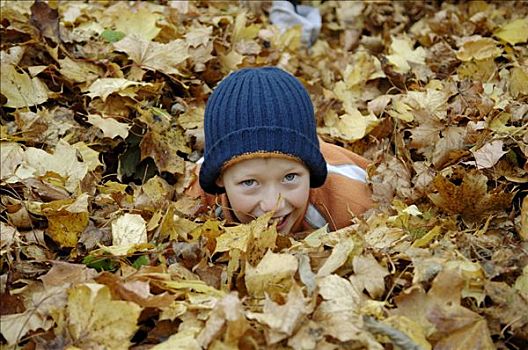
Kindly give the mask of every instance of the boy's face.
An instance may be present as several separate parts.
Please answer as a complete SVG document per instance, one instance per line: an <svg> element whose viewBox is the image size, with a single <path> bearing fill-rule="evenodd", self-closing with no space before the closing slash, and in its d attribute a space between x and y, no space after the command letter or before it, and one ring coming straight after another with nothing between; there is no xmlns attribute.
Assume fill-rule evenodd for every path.
<svg viewBox="0 0 528 350"><path fill-rule="evenodd" d="M308 168L299 161L280 157L266 157L241 160L225 169L217 181L218 186L224 187L232 209L241 223L246 223L270 211L274 210L273 218L277 220L277 230L282 233L289 233L298 219L304 215L308 201L310 186L310 176Z"/></svg>

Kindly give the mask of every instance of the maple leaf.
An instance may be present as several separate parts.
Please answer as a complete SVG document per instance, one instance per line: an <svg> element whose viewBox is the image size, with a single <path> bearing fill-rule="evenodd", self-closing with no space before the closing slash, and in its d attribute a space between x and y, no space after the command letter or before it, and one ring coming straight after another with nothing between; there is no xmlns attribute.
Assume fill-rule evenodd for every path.
<svg viewBox="0 0 528 350"><path fill-rule="evenodd" d="M127 213L112 222L112 237L113 245L126 247L147 242L147 238L146 223L140 215Z"/></svg>
<svg viewBox="0 0 528 350"><path fill-rule="evenodd" d="M128 136L128 131L130 127L127 123L121 123L112 118L104 118L99 115L95 114L89 114L87 117L89 123L97 127L103 131L103 137L115 138L117 135L124 139Z"/></svg>
<svg viewBox="0 0 528 350"><path fill-rule="evenodd" d="M358 340L362 332L362 320L360 316L360 309L363 298L358 287L345 279L336 275L329 275L318 280L319 293L324 300L316 309L312 318L322 326L324 333L343 341Z"/></svg>
<svg viewBox="0 0 528 350"><path fill-rule="evenodd" d="M88 91L87 95L92 98L97 97L101 97L104 102L112 93L116 93L122 96L135 96L136 91L143 86L152 86L152 84L143 82L136 82L121 78L99 78L90 85L87 90Z"/></svg>
<svg viewBox="0 0 528 350"><path fill-rule="evenodd" d="M131 60L141 67L152 70L157 70L167 74L175 74L182 75L178 68L189 56L187 50L188 44L183 40L179 39L171 41L166 44L159 43L146 40L133 35L131 35L113 44L117 51L121 51L127 53Z"/></svg>
<svg viewBox="0 0 528 350"><path fill-rule="evenodd" d="M198 335L196 339L203 348L207 348L211 341L222 334L223 338L223 343L227 346L236 346L241 338L249 327L248 321L246 320L242 302L235 293L230 293L217 302L207 321L205 326Z"/></svg>
<svg viewBox="0 0 528 350"><path fill-rule="evenodd" d="M372 298L378 298L385 292L385 286L384 277L389 275L387 268L380 265L372 255L366 256L358 256L354 257L353 262L354 274L350 277L360 285L362 284Z"/></svg>
<svg viewBox="0 0 528 350"><path fill-rule="evenodd" d="M75 199L58 200L43 204L41 208L43 213L48 220L48 228L47 232L61 247L75 247L81 233L87 226L89 221L88 204L88 195L84 194Z"/></svg>
<svg viewBox="0 0 528 350"><path fill-rule="evenodd" d="M495 140L486 144L477 150L472 152L475 158L475 162L478 169L481 169L493 167L499 160L503 155L507 153L506 151L503 151L503 146L504 142L501 140Z"/></svg>
<svg viewBox="0 0 528 350"><path fill-rule="evenodd" d="M292 335L300 325L304 317L310 313L313 308L307 303L300 287L294 284L288 294L286 303L280 305L276 303L268 297L265 299L262 313L248 312L246 316L268 326L266 329L266 337L268 345L274 344Z"/></svg>
<svg viewBox="0 0 528 350"><path fill-rule="evenodd" d="M137 320L142 309L135 303L111 299L110 291L107 286L91 283L87 283L72 287L68 292L68 300L63 319L59 321L55 333L59 335L63 334L71 340L72 345L82 348L95 348L100 347L116 349L128 349L131 339L137 328Z"/></svg>
<svg viewBox="0 0 528 350"><path fill-rule="evenodd" d="M248 293L254 297L261 298L267 293L273 296L274 293L288 290L293 282L293 277L297 270L298 266L298 261L292 254L276 254L269 250L255 268L250 265L246 266L245 282Z"/></svg>
<svg viewBox="0 0 528 350"><path fill-rule="evenodd" d="M499 56L503 52L498 46L496 41L491 38L484 38L478 35L475 35L470 37L461 39L460 50L456 54L457 58L463 61L469 61L473 59L477 60L481 60L489 58L494 58Z"/></svg>
<svg viewBox="0 0 528 350"><path fill-rule="evenodd" d="M354 242L352 239L348 239L339 242L333 247L331 255L327 259L320 268L316 276L319 277L323 277L328 275L332 273L343 265L349 258L349 254L353 251L354 247Z"/></svg>
<svg viewBox="0 0 528 350"><path fill-rule="evenodd" d="M513 197L513 193L488 193L487 184L488 178L476 170L461 174L457 174L452 178L462 180L461 184L457 185L441 175L437 175L433 181L433 184L438 193L430 194L429 197L434 204L450 213L461 214L464 219L470 222L478 221L484 216L499 210L503 210L509 206Z"/></svg>
<svg viewBox="0 0 528 350"><path fill-rule="evenodd" d="M502 25L498 30L494 32L494 36L512 45L514 45L528 41L528 18L520 18Z"/></svg>
<svg viewBox="0 0 528 350"><path fill-rule="evenodd" d="M395 71L402 74L406 73L411 70L411 64L425 64L426 53L423 47L419 47L413 50L413 43L410 38L404 36L400 38L392 37L392 42L390 47L392 53L386 56L390 63L395 66Z"/></svg>
<svg viewBox="0 0 528 350"><path fill-rule="evenodd" d="M125 5L125 9L119 11L115 24L116 30L120 31L126 34L134 35L144 40L151 40L155 38L161 30L161 28L157 26L157 21L161 19L162 15L152 11L145 6L141 6L135 11L131 11L129 7Z"/></svg>
<svg viewBox="0 0 528 350"><path fill-rule="evenodd" d="M102 75L102 69L96 65L91 63L76 60L72 60L72 59L66 56L65 58L58 61L60 68L59 70L62 75L68 79L74 82L83 83L90 83L98 78Z"/></svg>
<svg viewBox="0 0 528 350"><path fill-rule="evenodd" d="M32 78L27 74L25 72L19 73L13 65L1 63L1 73L0 91L7 99L6 107L18 108L23 107L39 105L47 101L49 97L50 92L46 85L37 77Z"/></svg>
<svg viewBox="0 0 528 350"><path fill-rule="evenodd" d="M493 349L493 343L488 329L486 320L476 313L460 305L460 295L463 285L463 280L455 271L445 270L438 275L433 282L433 286L426 295L420 287L412 288L408 293L402 294L395 299L398 307L393 314L417 320L422 327L428 339L438 339L434 345L434 349L455 349L459 348L470 349Z"/></svg>

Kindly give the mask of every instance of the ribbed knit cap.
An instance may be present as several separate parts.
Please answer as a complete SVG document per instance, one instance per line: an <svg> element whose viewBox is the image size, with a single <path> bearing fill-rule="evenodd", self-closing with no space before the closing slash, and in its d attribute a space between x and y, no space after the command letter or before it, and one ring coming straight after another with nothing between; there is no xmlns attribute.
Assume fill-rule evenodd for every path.
<svg viewBox="0 0 528 350"><path fill-rule="evenodd" d="M204 160L200 168L199 182L205 192L215 194L226 191L215 183L225 163L239 156L254 153L279 153L299 158L310 170L310 187L319 187L325 182L327 174L326 163L320 151L312 102L304 86L292 75L281 69L274 67L262 67L260 68L245 68L232 73L219 84L209 98L205 111L204 129L205 133L205 149Z"/></svg>

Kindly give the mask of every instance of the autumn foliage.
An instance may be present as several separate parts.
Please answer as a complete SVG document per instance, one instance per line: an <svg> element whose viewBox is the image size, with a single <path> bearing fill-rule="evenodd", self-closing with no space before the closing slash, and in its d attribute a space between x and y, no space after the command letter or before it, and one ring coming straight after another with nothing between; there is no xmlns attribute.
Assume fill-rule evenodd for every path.
<svg viewBox="0 0 528 350"><path fill-rule="evenodd" d="M50 1L1 1L1 149L0 339L5 349L442 349L522 349L528 341L528 162L528 6L522 2L407 2L305 1L320 8L324 25L312 48L301 46L299 26L281 33L268 19L269 2L105 1ZM292 72L304 82L315 104L319 136L372 159L368 180L378 206L339 231L331 232L324 228L291 238L277 234L268 214L247 225L229 226L210 213L198 214L199 203L183 193L193 180L193 166L203 153L203 114L205 102L215 84L233 69L273 64Z"/></svg>

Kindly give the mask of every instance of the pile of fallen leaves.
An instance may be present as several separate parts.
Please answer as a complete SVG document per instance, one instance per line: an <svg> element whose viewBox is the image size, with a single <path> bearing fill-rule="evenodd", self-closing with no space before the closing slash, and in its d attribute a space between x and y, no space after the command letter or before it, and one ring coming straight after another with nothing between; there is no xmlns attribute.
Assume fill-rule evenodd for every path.
<svg viewBox="0 0 528 350"><path fill-rule="evenodd" d="M320 8L324 27L312 48L301 46L299 26L280 32L268 19L269 2L202 2L54 1L1 1L1 176L0 327L2 348L23 349L361 349L521 349L528 341L528 173L528 7L521 2L306 2ZM200 204L183 193L193 179L193 166L203 153L203 114L205 101L219 80L235 68L276 64L301 78L313 97L321 137L372 159L368 176L378 207L339 231L329 232L326 227L299 237L282 237L264 216L247 225L229 226L210 215L196 214Z"/></svg>

